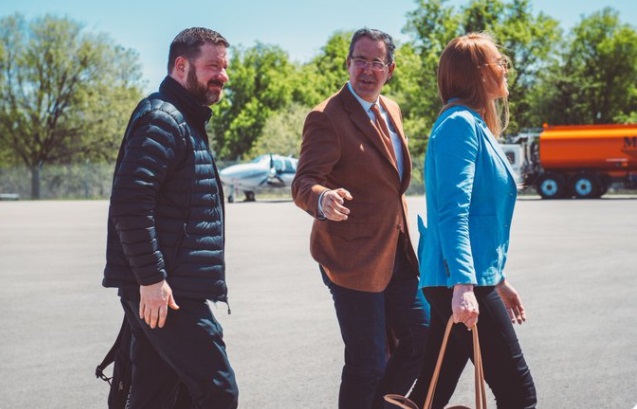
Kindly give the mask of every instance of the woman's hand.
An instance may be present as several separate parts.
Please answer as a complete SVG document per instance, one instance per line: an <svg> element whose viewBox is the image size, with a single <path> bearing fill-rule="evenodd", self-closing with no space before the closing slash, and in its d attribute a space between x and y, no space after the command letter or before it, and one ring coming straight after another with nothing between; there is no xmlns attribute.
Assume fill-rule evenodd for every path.
<svg viewBox="0 0 637 409"><path fill-rule="evenodd" d="M508 281L504 280L496 286L496 289L501 298L510 317L512 323L522 324L526 319L525 309L524 308L520 296L513 286L512 287Z"/></svg>
<svg viewBox="0 0 637 409"><path fill-rule="evenodd" d="M453 289L452 310L454 323L464 323L469 330L477 324L479 312L479 308L477 300L473 291L473 285L456 284Z"/></svg>

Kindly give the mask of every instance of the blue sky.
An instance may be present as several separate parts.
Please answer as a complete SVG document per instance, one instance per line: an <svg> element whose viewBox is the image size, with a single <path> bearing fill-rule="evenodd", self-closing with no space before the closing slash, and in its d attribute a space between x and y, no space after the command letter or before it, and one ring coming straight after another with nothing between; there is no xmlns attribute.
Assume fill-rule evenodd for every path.
<svg viewBox="0 0 637 409"><path fill-rule="evenodd" d="M139 53L144 77L148 82L149 91L154 89L164 76L168 46L176 34L183 28L194 26L205 26L219 31L233 44L251 48L256 41L277 45L287 52L292 60L304 62L315 56L333 33L340 30L350 31L362 27L379 28L391 34L397 41L404 41L409 38L400 32L406 23L406 14L416 8L416 0L325 0L317 1L295 0L174 0L170 2L163 0L109 0L103 1L81 0L0 0L0 18L18 12L30 19L49 13L59 16L64 16L83 23L88 31L108 33L119 45L134 49ZM558 20L564 29L570 28L583 17L608 5L619 11L622 22L630 23L637 28L637 0L532 0L533 13L543 12ZM457 6L467 4L468 0L451 0L450 4Z"/></svg>

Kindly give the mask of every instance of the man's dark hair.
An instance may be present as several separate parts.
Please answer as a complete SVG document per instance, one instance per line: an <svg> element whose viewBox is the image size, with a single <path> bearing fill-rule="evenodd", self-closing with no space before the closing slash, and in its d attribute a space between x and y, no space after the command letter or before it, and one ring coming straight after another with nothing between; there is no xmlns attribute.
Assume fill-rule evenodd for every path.
<svg viewBox="0 0 637 409"><path fill-rule="evenodd" d="M170 46L167 69L169 74L175 63L176 58L180 56L185 57L188 61L192 61L200 55L202 45L209 43L215 45L223 45L229 48L229 43L220 33L206 28L198 27L192 27L182 31L175 37Z"/></svg>
<svg viewBox="0 0 637 409"><path fill-rule="evenodd" d="M386 48L386 57L387 61L384 61L388 64L391 64L393 62L393 58L394 52L396 47L391 36L383 31L376 29L372 29L364 28L356 31L352 37L350 44L348 58L351 58L356 42L362 37L366 37L372 40L377 41L384 41Z"/></svg>

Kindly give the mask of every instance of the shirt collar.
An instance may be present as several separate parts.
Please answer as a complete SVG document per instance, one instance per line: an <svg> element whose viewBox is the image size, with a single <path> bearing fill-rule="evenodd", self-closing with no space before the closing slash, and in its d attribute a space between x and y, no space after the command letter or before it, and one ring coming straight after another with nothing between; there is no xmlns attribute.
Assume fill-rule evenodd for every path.
<svg viewBox="0 0 637 409"><path fill-rule="evenodd" d="M369 112L369 111L373 104L378 104L380 108L380 106L379 99L372 103L365 100L359 97L352 87L350 82L349 81L347 82L348 88L355 98L356 98L363 108L365 112Z"/></svg>

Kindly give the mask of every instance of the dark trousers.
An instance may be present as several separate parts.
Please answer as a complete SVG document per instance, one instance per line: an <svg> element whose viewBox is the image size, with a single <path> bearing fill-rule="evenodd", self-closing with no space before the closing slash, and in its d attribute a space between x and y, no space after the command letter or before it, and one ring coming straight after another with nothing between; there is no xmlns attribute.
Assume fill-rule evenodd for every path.
<svg viewBox="0 0 637 409"><path fill-rule="evenodd" d="M332 283L323 272L323 278L332 294L343 340L345 345L345 359L339 395L339 409L376 409L385 407L383 395L389 393L406 394L413 384L420 370L424 353L423 346L426 342L429 312L427 303L418 288L418 280L416 274L410 266L403 251L398 251L392 280L386 289L379 293L364 292L343 288ZM392 341L396 340L398 345L388 345L388 337Z"/></svg>
<svg viewBox="0 0 637 409"><path fill-rule="evenodd" d="M122 304L132 331L131 358L133 365L132 385L128 409L160 409L169 408L188 409L192 408L205 409L235 409L238 405L238 391L233 370L229 364L222 336L222 328L213 315L206 300L176 299L180 309L176 311L169 309L165 327L152 329L139 317L139 298L122 296ZM190 399L177 398L181 384L188 392ZM177 402L190 401L186 406Z"/></svg>
<svg viewBox="0 0 637 409"><path fill-rule="evenodd" d="M485 379L496 399L497 408L505 409L526 409L535 408L537 403L535 386L529 369L526 363L511 321L502 301L494 287L475 287L474 292L478 301L480 313L477 326L479 333ZM431 322L422 371L410 397L419 407L423 406L426 395L438 356L447 322L452 313L451 306L453 289L442 287L431 287L422 289L431 306ZM469 359L473 360L472 335L463 324L456 324L452 329L436 389L433 402L433 409L442 409L450 400L466 364Z"/></svg>

